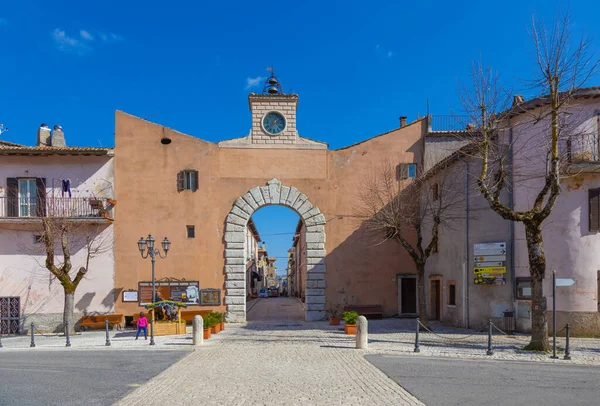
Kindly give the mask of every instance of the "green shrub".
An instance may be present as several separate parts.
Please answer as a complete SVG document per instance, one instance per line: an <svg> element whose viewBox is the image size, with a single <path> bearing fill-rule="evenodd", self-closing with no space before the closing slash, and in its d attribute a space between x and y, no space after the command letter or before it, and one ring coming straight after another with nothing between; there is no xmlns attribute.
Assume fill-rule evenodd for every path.
<svg viewBox="0 0 600 406"><path fill-rule="evenodd" d="M359 314L355 311L344 311L342 315L342 319L344 320L345 324L352 325L356 324L357 318L358 320Z"/></svg>
<svg viewBox="0 0 600 406"><path fill-rule="evenodd" d="M218 323L219 325L222 319L222 314L218 312L211 311L207 317L207 318L210 322L210 327L216 326Z"/></svg>
<svg viewBox="0 0 600 406"><path fill-rule="evenodd" d="M204 319L203 317L203 328L206 329L211 327L211 319L209 317L205 317Z"/></svg>

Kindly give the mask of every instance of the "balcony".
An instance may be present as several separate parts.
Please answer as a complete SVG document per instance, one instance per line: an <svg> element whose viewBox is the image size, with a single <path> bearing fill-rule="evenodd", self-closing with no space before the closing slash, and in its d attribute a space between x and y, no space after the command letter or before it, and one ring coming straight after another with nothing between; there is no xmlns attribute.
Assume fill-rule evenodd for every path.
<svg viewBox="0 0 600 406"><path fill-rule="evenodd" d="M113 200L93 197L77 198L51 197L44 196L31 198L15 197L0 197L0 221L27 222L46 217L70 219L96 222L113 220L112 210L115 203Z"/></svg>

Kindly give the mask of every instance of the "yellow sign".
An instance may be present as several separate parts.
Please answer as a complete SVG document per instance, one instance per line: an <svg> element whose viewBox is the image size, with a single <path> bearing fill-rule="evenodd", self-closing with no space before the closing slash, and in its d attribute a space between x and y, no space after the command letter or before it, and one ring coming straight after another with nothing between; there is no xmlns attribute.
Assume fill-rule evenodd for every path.
<svg viewBox="0 0 600 406"><path fill-rule="evenodd" d="M482 275L480 276L489 275L505 274L506 272L506 267L485 267L483 268L474 268L474 271L476 275Z"/></svg>

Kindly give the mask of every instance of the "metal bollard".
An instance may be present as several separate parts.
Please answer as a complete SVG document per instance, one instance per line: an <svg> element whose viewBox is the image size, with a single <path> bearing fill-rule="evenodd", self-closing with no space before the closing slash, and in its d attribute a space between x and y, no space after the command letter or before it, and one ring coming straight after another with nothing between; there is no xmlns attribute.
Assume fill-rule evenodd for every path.
<svg viewBox="0 0 600 406"><path fill-rule="evenodd" d="M105 323L106 339L105 346L111 346L109 335L109 324L108 319L105 319Z"/></svg>
<svg viewBox="0 0 600 406"><path fill-rule="evenodd" d="M414 351L415 353L419 353L420 351L419 344L419 340L420 322L418 317L416 320L416 327L415 344Z"/></svg>
<svg viewBox="0 0 600 406"><path fill-rule="evenodd" d="M486 355L490 356L494 354L492 346L492 319L489 319L489 324L488 341L488 345Z"/></svg>
<svg viewBox="0 0 600 406"><path fill-rule="evenodd" d="M562 359L567 360L571 360L570 351L570 325L568 324L566 324L566 342L564 358Z"/></svg>
<svg viewBox="0 0 600 406"><path fill-rule="evenodd" d="M67 320L65 323L65 329L66 343L66 347L70 347L71 345L70 340L69 323Z"/></svg>
<svg viewBox="0 0 600 406"><path fill-rule="evenodd" d="M356 349L363 349L368 350L368 323L367 319L363 316L359 316L357 321L356 344Z"/></svg>
<svg viewBox="0 0 600 406"><path fill-rule="evenodd" d="M30 346L31 348L36 347L35 343L34 334L34 324L32 321L31 326L31 342Z"/></svg>

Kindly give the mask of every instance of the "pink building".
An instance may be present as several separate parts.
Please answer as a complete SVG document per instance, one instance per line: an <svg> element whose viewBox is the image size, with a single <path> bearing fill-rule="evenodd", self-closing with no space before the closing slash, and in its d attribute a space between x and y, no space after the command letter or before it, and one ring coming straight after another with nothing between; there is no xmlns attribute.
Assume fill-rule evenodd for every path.
<svg viewBox="0 0 600 406"><path fill-rule="evenodd" d="M94 236L94 246L99 248L90 256L89 271L76 290L75 299L75 320L79 319L81 315L112 312L115 304L112 205L106 200L113 197L113 150L108 148L66 147L64 141L64 135L60 126L55 126L53 132L44 124L38 130L37 146L26 146L0 141L0 325L2 334L11 334L28 329L32 321L40 331L53 331L59 329L62 324L64 297L62 286L45 267L45 246L40 240L42 232L42 217L63 218L77 236ZM73 271L86 264L87 252L83 239L74 236L70 241ZM62 251L58 248L55 253L57 263L63 262Z"/></svg>

